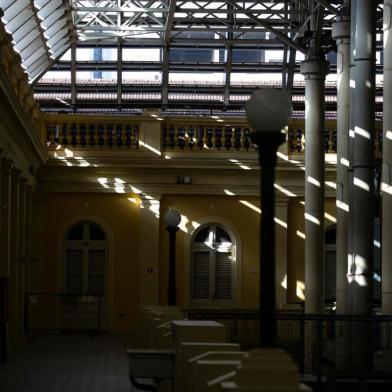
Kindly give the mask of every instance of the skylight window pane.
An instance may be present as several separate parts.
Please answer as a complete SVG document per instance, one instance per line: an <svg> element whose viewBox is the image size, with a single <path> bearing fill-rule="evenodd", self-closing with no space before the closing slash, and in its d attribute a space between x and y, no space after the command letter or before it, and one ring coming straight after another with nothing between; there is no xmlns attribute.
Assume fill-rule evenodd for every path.
<svg viewBox="0 0 392 392"><path fill-rule="evenodd" d="M36 29L38 30L37 24L33 16L32 14L31 17L22 25L16 30L12 33L13 41L17 43L18 42L30 32L31 30Z"/></svg>
<svg viewBox="0 0 392 392"><path fill-rule="evenodd" d="M161 61L161 49L157 48L124 48L123 51L123 61Z"/></svg>
<svg viewBox="0 0 392 392"><path fill-rule="evenodd" d="M7 31L11 32L11 33L20 28L24 23L30 19L33 14L33 12L29 6L28 8L26 8L14 18L7 23L5 27Z"/></svg>
<svg viewBox="0 0 392 392"><path fill-rule="evenodd" d="M266 51L265 52L265 61L268 62L282 62L284 53L283 50L268 50Z"/></svg>
<svg viewBox="0 0 392 392"><path fill-rule="evenodd" d="M66 51L61 57L59 61L71 61L71 51L70 49Z"/></svg>
<svg viewBox="0 0 392 392"><path fill-rule="evenodd" d="M247 50L243 49L233 49L232 54L232 61L235 62L252 62L257 63L264 62L265 60L265 51L260 49L251 49Z"/></svg>
<svg viewBox="0 0 392 392"><path fill-rule="evenodd" d="M41 9L51 0L34 0L34 4L36 8Z"/></svg>
<svg viewBox="0 0 392 392"><path fill-rule="evenodd" d="M117 61L117 49L107 48L102 48L96 47L98 48L77 48L76 53L76 57L77 61Z"/></svg>
<svg viewBox="0 0 392 392"><path fill-rule="evenodd" d="M48 71L40 80L39 82L42 83L55 81L56 82L62 82L60 81L70 82L71 76L71 72L69 71Z"/></svg>
<svg viewBox="0 0 392 392"><path fill-rule="evenodd" d="M96 83L102 81L117 81L117 72L103 71L98 71L100 70L96 71L78 71L76 75L77 80L83 82Z"/></svg>
<svg viewBox="0 0 392 392"><path fill-rule="evenodd" d="M39 35L39 33L38 29L36 29L29 32L24 38L15 44L15 46L14 46L17 51L21 51L22 50L35 40Z"/></svg>
<svg viewBox="0 0 392 392"><path fill-rule="evenodd" d="M187 73L169 73L169 83L172 84L195 85L224 85L224 73L217 73L205 72L201 73L193 72Z"/></svg>
<svg viewBox="0 0 392 392"><path fill-rule="evenodd" d="M170 61L175 62L207 62L205 63L213 62L214 56L214 49L180 49L172 48L169 53L169 57Z"/></svg>
<svg viewBox="0 0 392 392"><path fill-rule="evenodd" d="M4 12L10 5L11 7L12 3L14 3L15 0L0 0L0 6L3 10Z"/></svg>
<svg viewBox="0 0 392 392"><path fill-rule="evenodd" d="M161 72L145 71L138 72L134 72L124 71L122 77L123 75L123 82L127 84L142 84L144 83L149 84L153 84L153 85L162 83L161 82Z"/></svg>
<svg viewBox="0 0 392 392"><path fill-rule="evenodd" d="M4 14L3 19L4 23L8 23L9 22L21 13L30 3L28 0L18 0L13 3L9 8L4 11ZM32 12L31 7L29 7L30 9L31 14Z"/></svg>
<svg viewBox="0 0 392 392"><path fill-rule="evenodd" d="M61 5L62 5L62 0L52 0L46 4L38 13L38 15L41 19L45 19L46 18Z"/></svg>

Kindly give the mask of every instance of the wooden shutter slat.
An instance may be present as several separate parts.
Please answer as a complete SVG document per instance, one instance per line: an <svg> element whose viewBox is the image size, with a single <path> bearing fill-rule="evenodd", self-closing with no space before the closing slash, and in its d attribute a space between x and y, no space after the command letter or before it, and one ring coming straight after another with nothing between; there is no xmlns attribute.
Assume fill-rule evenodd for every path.
<svg viewBox="0 0 392 392"><path fill-rule="evenodd" d="M88 253L88 293L91 294L103 295L105 291L105 249L90 249Z"/></svg>
<svg viewBox="0 0 392 392"><path fill-rule="evenodd" d="M66 292L72 294L78 294L83 292L83 250L79 249L68 249L66 255Z"/></svg>
<svg viewBox="0 0 392 392"><path fill-rule="evenodd" d="M231 252L216 252L215 265L215 299L223 299L228 300L232 299L232 271L233 269Z"/></svg>
<svg viewBox="0 0 392 392"><path fill-rule="evenodd" d="M193 278L193 299L210 299L210 264L209 259L210 255L209 252L193 252L192 274Z"/></svg>
<svg viewBox="0 0 392 392"><path fill-rule="evenodd" d="M330 249L326 249L325 254L325 299L336 299L336 250Z"/></svg>

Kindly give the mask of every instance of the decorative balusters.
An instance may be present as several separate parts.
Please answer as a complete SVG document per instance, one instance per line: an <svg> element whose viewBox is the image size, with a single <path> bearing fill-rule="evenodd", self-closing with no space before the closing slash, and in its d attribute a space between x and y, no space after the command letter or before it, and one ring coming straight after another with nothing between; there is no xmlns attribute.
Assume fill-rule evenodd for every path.
<svg viewBox="0 0 392 392"><path fill-rule="evenodd" d="M195 144L194 135L194 127L193 129L192 127L188 129L188 144L191 150L193 150L194 144Z"/></svg>
<svg viewBox="0 0 392 392"><path fill-rule="evenodd" d="M139 148L139 130L136 125L110 124L88 124L90 125L73 123L53 124L48 123L47 126L47 141L46 143L48 147L56 146L61 146L65 147L70 145L74 148L96 148L112 147L115 145L119 148L136 146L134 147Z"/></svg>
<svg viewBox="0 0 392 392"><path fill-rule="evenodd" d="M305 143L303 130L299 128L290 128L289 131L289 143L288 141L290 153L300 153L304 152L304 141Z"/></svg>
<svg viewBox="0 0 392 392"><path fill-rule="evenodd" d="M52 128L51 124L47 124L47 132L46 145L49 146L50 146L52 139Z"/></svg>
<svg viewBox="0 0 392 392"><path fill-rule="evenodd" d="M89 127L89 143L90 147L94 147L95 143L95 126L94 124L90 124Z"/></svg>
<svg viewBox="0 0 392 392"><path fill-rule="evenodd" d="M328 153L329 151L329 139L330 141L329 135L329 131L330 130L326 129L324 135L324 149L325 153Z"/></svg>
<svg viewBox="0 0 392 392"><path fill-rule="evenodd" d="M330 141L329 145L330 149L330 152L335 153L337 152L337 130L335 129L331 129L330 132Z"/></svg>
<svg viewBox="0 0 392 392"><path fill-rule="evenodd" d="M175 142L175 131L173 127L171 126L169 129L169 146L172 148L174 148L176 143Z"/></svg>
<svg viewBox="0 0 392 392"><path fill-rule="evenodd" d="M197 144L200 150L203 149L204 143L204 138L205 132L204 127L198 127L197 132Z"/></svg>
<svg viewBox="0 0 392 392"><path fill-rule="evenodd" d="M87 131L86 126L83 124L81 124L79 128L80 138L80 143L82 147L85 147L87 143L86 137Z"/></svg>
<svg viewBox="0 0 392 392"><path fill-rule="evenodd" d="M207 128L207 140L206 145L208 148L212 148L213 146L213 139L212 141L213 135L213 129L211 128Z"/></svg>
<svg viewBox="0 0 392 392"><path fill-rule="evenodd" d="M108 125L107 130L107 145L111 148L112 148L114 144L113 137L113 127L112 125Z"/></svg>
<svg viewBox="0 0 392 392"><path fill-rule="evenodd" d="M122 135L123 131L122 132L122 127L121 125L117 125L116 128L116 144L118 148L122 148L121 147L123 143L122 139Z"/></svg>
<svg viewBox="0 0 392 392"><path fill-rule="evenodd" d="M250 139L251 129L239 126L237 127L225 126L227 127L218 126L200 125L195 127L191 126L176 125L162 126L162 144L164 149L178 149L183 150L187 149L192 150L195 146L200 150L206 149L219 150L223 150L230 151L233 147L238 151L243 150L247 151L254 148Z"/></svg>
<svg viewBox="0 0 392 392"><path fill-rule="evenodd" d="M247 151L249 150L251 146L250 133L251 133L249 129L247 128L246 127L243 133L244 133L244 141L243 146Z"/></svg>
<svg viewBox="0 0 392 392"><path fill-rule="evenodd" d="M77 144L77 128L74 122L71 127L71 145L75 148Z"/></svg>
<svg viewBox="0 0 392 392"><path fill-rule="evenodd" d="M383 131L380 129L376 129L375 146L375 150L377 154L382 154L383 142Z"/></svg>
<svg viewBox="0 0 392 392"><path fill-rule="evenodd" d="M134 143L135 147L139 148L139 130L138 126L135 126L134 129L133 136L134 140L133 145Z"/></svg>
<svg viewBox="0 0 392 392"><path fill-rule="evenodd" d="M101 149L103 147L105 142L104 139L104 127L101 125L99 125L98 128L98 144Z"/></svg>
<svg viewBox="0 0 392 392"><path fill-rule="evenodd" d="M125 134L126 138L125 145L128 147L126 148L130 148L132 144L132 131L130 126L128 125L127 125L125 130Z"/></svg>
<svg viewBox="0 0 392 392"><path fill-rule="evenodd" d="M64 123L62 129L62 145L66 147L69 143L67 135L67 125L68 124Z"/></svg>
<svg viewBox="0 0 392 392"><path fill-rule="evenodd" d="M216 130L215 128L215 141L214 146L219 150L221 149L222 145L222 130L221 128L217 128Z"/></svg>
<svg viewBox="0 0 392 392"><path fill-rule="evenodd" d="M182 150L184 149L185 145L185 129L181 127L181 128L178 129L177 144L180 148Z"/></svg>
<svg viewBox="0 0 392 392"><path fill-rule="evenodd" d="M241 148L242 144L242 135L241 128L236 128L235 131L235 140L234 147L235 147L237 151Z"/></svg>
<svg viewBox="0 0 392 392"><path fill-rule="evenodd" d="M224 132L225 134L225 148L229 151L231 149L232 145L233 130L231 128L227 127Z"/></svg>
<svg viewBox="0 0 392 392"><path fill-rule="evenodd" d="M59 125L54 125L53 129L54 133L54 144L57 145L58 145L60 141L59 136Z"/></svg>

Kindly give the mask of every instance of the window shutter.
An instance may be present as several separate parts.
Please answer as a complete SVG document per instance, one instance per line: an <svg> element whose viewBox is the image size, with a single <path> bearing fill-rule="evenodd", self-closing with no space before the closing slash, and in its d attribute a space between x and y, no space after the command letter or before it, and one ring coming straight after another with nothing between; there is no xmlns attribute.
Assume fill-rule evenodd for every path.
<svg viewBox="0 0 392 392"><path fill-rule="evenodd" d="M91 294L104 295L105 289L105 249L90 249L88 253L88 293Z"/></svg>
<svg viewBox="0 0 392 392"><path fill-rule="evenodd" d="M193 254L192 272L193 280L193 299L210 299L210 261L209 263L210 256L210 252L204 252L194 251Z"/></svg>
<svg viewBox="0 0 392 392"><path fill-rule="evenodd" d="M66 255L66 292L72 294L79 294L83 292L83 250L79 249L68 249Z"/></svg>
<svg viewBox="0 0 392 392"><path fill-rule="evenodd" d="M327 244L325 252L325 300L336 300L336 251L335 247L330 247L329 248Z"/></svg>
<svg viewBox="0 0 392 392"><path fill-rule="evenodd" d="M216 252L215 265L215 299L220 300L228 300L232 299L232 270L233 268L231 252Z"/></svg>

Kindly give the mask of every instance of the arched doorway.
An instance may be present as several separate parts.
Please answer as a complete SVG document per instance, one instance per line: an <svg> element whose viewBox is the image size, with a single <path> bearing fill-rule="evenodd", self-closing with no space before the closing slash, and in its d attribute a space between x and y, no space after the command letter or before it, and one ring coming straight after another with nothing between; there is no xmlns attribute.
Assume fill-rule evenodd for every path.
<svg viewBox="0 0 392 392"><path fill-rule="evenodd" d="M235 243L233 238L222 226L215 224L207 224L199 228L195 233L192 240L191 251L191 301L193 305L206 306L219 306L232 305L235 297Z"/></svg>
<svg viewBox="0 0 392 392"><path fill-rule="evenodd" d="M93 222L85 221L74 224L66 233L64 244L64 290L65 294L100 296L101 310L101 329L105 329L106 321L107 274L107 260L108 244L107 237L103 229L97 224Z"/></svg>

